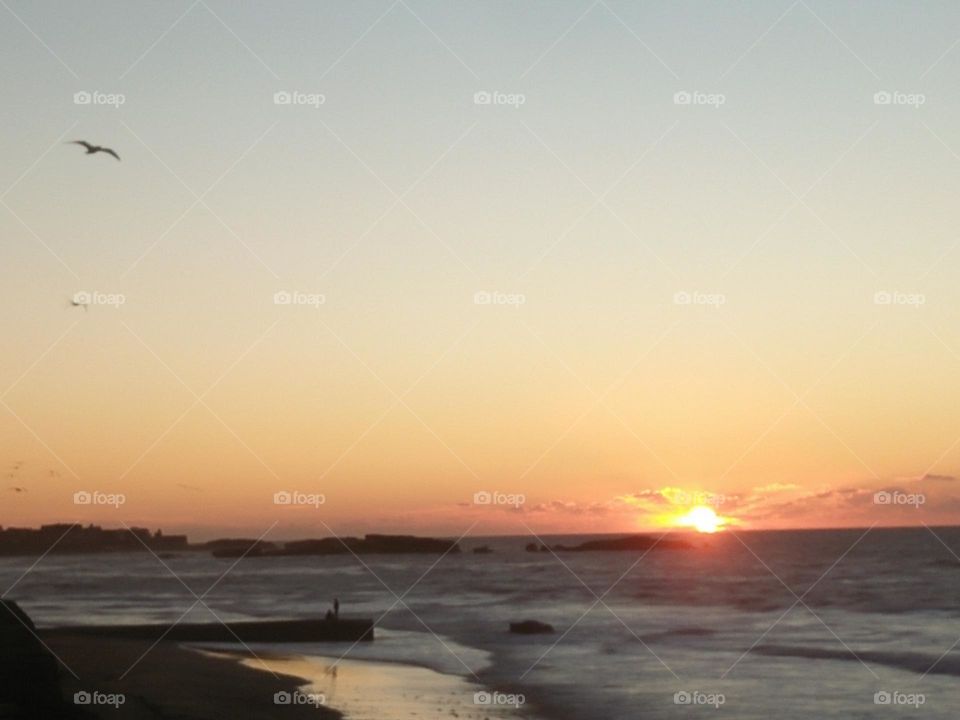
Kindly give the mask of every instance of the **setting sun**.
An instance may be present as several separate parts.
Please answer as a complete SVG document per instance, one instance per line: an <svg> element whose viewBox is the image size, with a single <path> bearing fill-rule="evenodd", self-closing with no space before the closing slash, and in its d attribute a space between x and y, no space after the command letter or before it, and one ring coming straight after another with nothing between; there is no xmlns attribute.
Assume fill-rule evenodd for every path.
<svg viewBox="0 0 960 720"><path fill-rule="evenodd" d="M703 506L698 506L693 508L686 514L677 519L678 524L691 527L702 533L716 533L725 523L724 519L719 516L710 508Z"/></svg>

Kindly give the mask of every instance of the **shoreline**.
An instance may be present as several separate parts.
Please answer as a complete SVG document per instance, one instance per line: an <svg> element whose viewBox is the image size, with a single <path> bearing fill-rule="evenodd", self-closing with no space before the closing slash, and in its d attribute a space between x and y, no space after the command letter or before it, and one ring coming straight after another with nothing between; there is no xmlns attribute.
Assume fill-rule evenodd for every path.
<svg viewBox="0 0 960 720"><path fill-rule="evenodd" d="M280 693L296 696L310 679L263 668L255 658L253 667L240 656L214 656L173 642L161 641L151 648L151 643L145 641L84 636L56 635L43 640L70 670L61 669L61 692L66 703L78 710L77 716L99 718L129 718L137 720L219 720L223 718L249 718L253 720L268 720L278 716L318 720L339 720L343 714L331 708L304 703L276 703L275 696ZM101 694L101 698L122 694L123 704L98 704L74 705L74 694L83 692Z"/></svg>
<svg viewBox="0 0 960 720"><path fill-rule="evenodd" d="M57 633L46 636L42 639L68 669L61 667L60 694L75 719L116 718L135 720L221 720L225 718L341 720L345 715L356 720L399 720L429 717L446 717L464 720L500 720L531 716L532 704L516 707L505 704L477 704L476 696L496 694L487 686L458 675L403 660L347 659L279 650L209 647L202 643L183 643L164 639L154 645L148 640ZM84 692L104 698L123 697L119 705L107 702L75 705L74 694Z"/></svg>
<svg viewBox="0 0 960 720"><path fill-rule="evenodd" d="M385 717L397 720L450 717L462 720L501 720L538 717L528 705L512 706L507 703L477 703L477 697L505 696L462 675L446 673L424 665L396 660L338 658L336 654L322 655L277 652L260 654L259 659L244 650L208 649L197 647L198 652L233 656L248 667L262 670L262 660L270 669L283 675L305 678L302 692L321 694L330 704L353 720L380 720Z"/></svg>

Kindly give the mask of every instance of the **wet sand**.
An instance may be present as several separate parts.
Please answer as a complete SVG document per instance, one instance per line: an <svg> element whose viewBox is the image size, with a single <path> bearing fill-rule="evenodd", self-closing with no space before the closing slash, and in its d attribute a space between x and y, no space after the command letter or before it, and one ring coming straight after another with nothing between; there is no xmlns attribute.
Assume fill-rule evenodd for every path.
<svg viewBox="0 0 960 720"><path fill-rule="evenodd" d="M502 694L496 698L482 687L460 676L441 673L425 667L380 661L350 660L311 656L262 657L274 672L298 676L307 679L302 692L322 695L328 705L344 712L350 720L413 720L456 718L463 720L486 720L527 717L528 708L511 706ZM251 668L263 666L257 659L246 658L241 661Z"/></svg>
<svg viewBox="0 0 960 720"><path fill-rule="evenodd" d="M254 720L279 718L329 720L339 718L340 714L328 708L305 704L275 704L275 693L295 693L310 680L272 669L268 671L255 659L246 659L238 655L200 653L163 640L149 651L151 643L137 640L123 640L83 636L54 636L44 639L52 651L78 676L78 681L66 670L62 670L62 689L69 702L76 692L101 693L105 696L122 693L125 701L120 705L84 705L85 717L148 720L235 720L239 718Z"/></svg>

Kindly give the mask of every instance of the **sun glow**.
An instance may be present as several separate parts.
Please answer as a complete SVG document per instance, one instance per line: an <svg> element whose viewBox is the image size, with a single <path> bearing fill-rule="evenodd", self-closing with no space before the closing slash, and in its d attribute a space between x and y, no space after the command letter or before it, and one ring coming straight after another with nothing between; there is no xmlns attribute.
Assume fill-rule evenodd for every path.
<svg viewBox="0 0 960 720"><path fill-rule="evenodd" d="M713 509L703 506L696 506L687 513L677 518L677 524L683 526L692 527L697 531L703 533L714 533L723 528L726 521L715 513Z"/></svg>

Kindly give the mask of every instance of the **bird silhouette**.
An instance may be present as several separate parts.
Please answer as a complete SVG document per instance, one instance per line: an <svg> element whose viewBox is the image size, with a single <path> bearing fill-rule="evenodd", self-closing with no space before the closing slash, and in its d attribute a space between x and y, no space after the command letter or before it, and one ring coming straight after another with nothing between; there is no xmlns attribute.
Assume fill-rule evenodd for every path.
<svg viewBox="0 0 960 720"><path fill-rule="evenodd" d="M88 311L88 303L79 302L75 299L70 299L70 306L83 308L84 311Z"/></svg>
<svg viewBox="0 0 960 720"><path fill-rule="evenodd" d="M10 487L9 490L10 490L17 493L21 493L26 492L26 489L22 487Z"/></svg>
<svg viewBox="0 0 960 720"><path fill-rule="evenodd" d="M82 140L76 141L68 141L68 144L77 144L86 148L86 154L94 154L100 152L106 153L111 155L119 161L120 159L119 155L112 149L92 144Z"/></svg>

